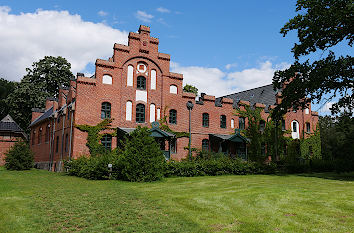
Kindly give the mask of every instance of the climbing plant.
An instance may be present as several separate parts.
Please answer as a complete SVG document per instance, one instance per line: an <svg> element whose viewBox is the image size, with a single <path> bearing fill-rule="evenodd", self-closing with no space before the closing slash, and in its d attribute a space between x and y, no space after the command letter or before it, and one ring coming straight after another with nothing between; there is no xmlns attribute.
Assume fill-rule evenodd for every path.
<svg viewBox="0 0 354 233"><path fill-rule="evenodd" d="M173 130L169 128L167 118L168 117L166 113L168 106L165 106L163 113L163 117L159 120L160 125L160 129L171 133L175 134L176 138L188 137L189 139L189 133L187 132L181 132L173 131Z"/></svg>
<svg viewBox="0 0 354 233"><path fill-rule="evenodd" d="M108 134L112 136L116 136L116 132L100 134L101 131L106 130L114 130L114 129L110 127L113 119L105 119L102 121L95 126L85 125L87 124L81 125L76 125L75 127L84 132L88 133L87 137L87 141L86 145L89 149L90 153L91 156L95 156L106 153L106 149L104 147L100 142L103 136Z"/></svg>
<svg viewBox="0 0 354 233"><path fill-rule="evenodd" d="M305 139L302 139L300 142L301 157L304 159L308 159L311 160L316 159L320 159L322 158L321 151L321 139L319 127L318 126L314 133L309 137Z"/></svg>

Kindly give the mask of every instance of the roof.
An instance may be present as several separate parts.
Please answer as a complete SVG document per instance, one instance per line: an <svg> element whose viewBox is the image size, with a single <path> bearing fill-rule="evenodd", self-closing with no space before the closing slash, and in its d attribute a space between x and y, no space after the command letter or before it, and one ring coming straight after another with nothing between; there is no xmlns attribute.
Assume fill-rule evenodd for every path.
<svg viewBox="0 0 354 233"><path fill-rule="evenodd" d="M29 126L30 127L44 120L49 118L53 113L53 107L52 107L49 109L40 116L33 121Z"/></svg>
<svg viewBox="0 0 354 233"><path fill-rule="evenodd" d="M237 133L231 135L215 134L209 134L209 136L218 138L222 140L223 140L227 141L226 140L234 142L248 142L249 140L241 135Z"/></svg>
<svg viewBox="0 0 354 233"><path fill-rule="evenodd" d="M220 97L216 99L215 104L217 106L221 105L221 102L223 97L230 98L234 100L234 107L237 107L237 104L240 100L249 101L252 107L255 103L262 103L266 105L266 109L270 105L275 105L276 103L276 95L277 91L273 89L273 84L268 84L270 85L267 85L251 89L235 93Z"/></svg>
<svg viewBox="0 0 354 233"><path fill-rule="evenodd" d="M22 135L24 131L22 130L18 124L14 121L10 115L6 115L0 122L0 131L7 132L22 133Z"/></svg>

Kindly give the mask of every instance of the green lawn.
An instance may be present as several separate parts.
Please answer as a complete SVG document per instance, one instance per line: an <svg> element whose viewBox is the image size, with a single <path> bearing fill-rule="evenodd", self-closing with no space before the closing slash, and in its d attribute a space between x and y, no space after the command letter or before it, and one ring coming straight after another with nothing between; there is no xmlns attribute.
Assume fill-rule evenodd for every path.
<svg viewBox="0 0 354 233"><path fill-rule="evenodd" d="M298 175L279 176L273 175L226 176L210 177L180 178L169 178L159 182L149 183L132 183L117 181L94 181L38 170L18 172L0 169L0 232L71 232L75 231L92 232L228 232L354 232L354 190L353 173L346 176L338 176L334 174Z"/></svg>

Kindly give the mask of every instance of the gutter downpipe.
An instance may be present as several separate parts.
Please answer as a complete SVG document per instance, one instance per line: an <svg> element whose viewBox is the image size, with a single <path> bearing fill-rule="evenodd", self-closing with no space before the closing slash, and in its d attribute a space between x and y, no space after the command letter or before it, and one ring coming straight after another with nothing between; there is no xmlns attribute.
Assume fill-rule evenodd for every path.
<svg viewBox="0 0 354 233"><path fill-rule="evenodd" d="M54 150L55 144L54 146L55 142L54 144L55 140L54 142L55 138L55 133L56 119L54 111L53 113L54 114L53 121L53 125L52 140L52 145L53 145L51 153L50 169L51 170L53 170L53 166L54 154Z"/></svg>
<svg viewBox="0 0 354 233"><path fill-rule="evenodd" d="M70 136L69 151L69 161L71 161L71 157L72 141L73 125L73 110L71 110L71 116L70 131Z"/></svg>

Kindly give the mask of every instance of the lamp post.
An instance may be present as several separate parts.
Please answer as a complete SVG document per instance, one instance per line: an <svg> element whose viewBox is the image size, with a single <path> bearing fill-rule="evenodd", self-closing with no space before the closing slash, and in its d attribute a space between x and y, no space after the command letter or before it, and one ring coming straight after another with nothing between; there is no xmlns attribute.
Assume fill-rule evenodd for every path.
<svg viewBox="0 0 354 233"><path fill-rule="evenodd" d="M194 105L193 104L191 101L188 101L186 105L188 110L189 110L189 159L190 161L192 157L191 152L191 110L192 110Z"/></svg>

